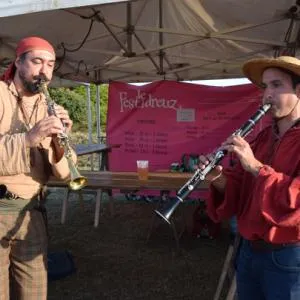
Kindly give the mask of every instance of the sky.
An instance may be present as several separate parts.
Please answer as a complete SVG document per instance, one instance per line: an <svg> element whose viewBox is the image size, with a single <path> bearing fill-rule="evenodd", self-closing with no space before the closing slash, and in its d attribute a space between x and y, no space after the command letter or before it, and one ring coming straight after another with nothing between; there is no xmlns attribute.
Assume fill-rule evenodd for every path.
<svg viewBox="0 0 300 300"><path fill-rule="evenodd" d="M226 79L208 80L190 81L186 81L184 82L195 84L205 85L216 86L231 86L244 84L248 84L251 82L246 78L238 78L234 79ZM133 83L131 84L138 85L143 85L148 83Z"/></svg>
<svg viewBox="0 0 300 300"><path fill-rule="evenodd" d="M208 85L215 86L231 86L244 84L248 84L251 82L246 78L240 78L236 79L224 79L210 80L192 81L187 81L185 82L196 84Z"/></svg>

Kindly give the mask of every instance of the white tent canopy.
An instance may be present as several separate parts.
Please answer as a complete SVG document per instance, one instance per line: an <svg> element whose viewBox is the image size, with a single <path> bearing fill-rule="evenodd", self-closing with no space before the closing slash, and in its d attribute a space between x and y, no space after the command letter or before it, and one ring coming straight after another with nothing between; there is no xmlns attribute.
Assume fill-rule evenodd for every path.
<svg viewBox="0 0 300 300"><path fill-rule="evenodd" d="M70 0L46 1L13 0L0 2L0 64L4 69L14 58L14 50L18 41L25 36L35 35L44 37L56 47L58 63L55 73L58 78L86 82L100 83L114 80L132 82L162 80L193 80L242 77L241 66L244 61L253 57L272 56L282 54L297 56L300 38L299 29L299 7L294 0L221 0L140 0L132 1Z"/></svg>
<svg viewBox="0 0 300 300"><path fill-rule="evenodd" d="M84 6L97 5L108 3L116 2L120 2L123 0L113 1L115 0L58 0L60 1L38 0L33 1L31 0L12 0L10 1L4 1L0 2L0 17L14 16L17 15L37 12L68 8Z"/></svg>

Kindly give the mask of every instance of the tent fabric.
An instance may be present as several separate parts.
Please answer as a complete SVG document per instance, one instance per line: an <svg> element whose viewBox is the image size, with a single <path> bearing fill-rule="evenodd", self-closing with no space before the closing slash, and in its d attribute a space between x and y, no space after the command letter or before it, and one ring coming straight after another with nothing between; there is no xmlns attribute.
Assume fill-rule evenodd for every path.
<svg viewBox="0 0 300 300"><path fill-rule="evenodd" d="M101 0L103 1L95 0L61 0L57 1L49 0L42 0L44 1L38 0L33 1L31 0L17 0L13 1L0 1L0 17L15 16L15 15L45 11L59 9L63 9L73 7L77 7L91 5L96 5L108 3L116 2L116 0Z"/></svg>
<svg viewBox="0 0 300 300"><path fill-rule="evenodd" d="M0 3L0 74L14 58L14 49L18 41L25 36L36 35L49 40L55 47L59 59L55 73L58 78L84 82L99 83L114 81L135 82L146 82L158 80L197 80L242 77L241 66L245 60L255 57L277 56L282 54L298 56L299 16L299 7L294 0L222 0L150 0L116 1L77 0L43 1L16 0Z"/></svg>

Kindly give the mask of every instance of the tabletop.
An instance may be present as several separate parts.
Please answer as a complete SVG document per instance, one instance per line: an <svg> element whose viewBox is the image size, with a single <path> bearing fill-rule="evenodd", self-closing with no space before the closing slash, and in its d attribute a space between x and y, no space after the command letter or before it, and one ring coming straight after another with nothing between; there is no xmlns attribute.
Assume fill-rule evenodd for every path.
<svg viewBox="0 0 300 300"><path fill-rule="evenodd" d="M111 189L118 189L139 190L144 189L167 190L178 190L182 186L190 179L193 174L189 173L158 172L150 172L149 175L148 180L143 181L139 180L137 172L121 172L99 171L82 171L80 175L87 177L88 183L87 188L98 189L96 188ZM54 178L51 178L47 186L66 186L65 182L58 180ZM196 189L199 190L207 189L208 185L205 181L198 185Z"/></svg>

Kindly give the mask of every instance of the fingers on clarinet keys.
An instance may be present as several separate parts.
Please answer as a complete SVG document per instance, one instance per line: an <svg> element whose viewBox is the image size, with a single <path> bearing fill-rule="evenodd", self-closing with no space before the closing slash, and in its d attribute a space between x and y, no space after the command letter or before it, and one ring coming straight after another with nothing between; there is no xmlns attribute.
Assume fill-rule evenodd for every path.
<svg viewBox="0 0 300 300"><path fill-rule="evenodd" d="M217 179L221 175L222 171L222 167L221 166L217 166L215 167L205 175L205 180L211 182ZM199 168L200 170L204 170L214 159L214 158L213 154L210 154L206 156L199 156Z"/></svg>
<svg viewBox="0 0 300 300"><path fill-rule="evenodd" d="M213 156L212 155L208 155L206 156L200 155L199 158L199 166L200 170L202 170L213 160Z"/></svg>

